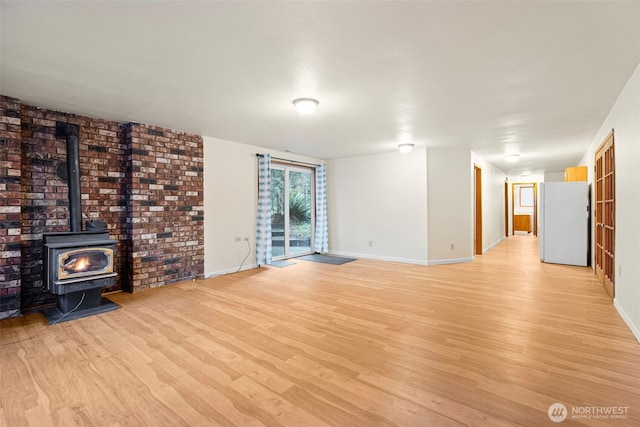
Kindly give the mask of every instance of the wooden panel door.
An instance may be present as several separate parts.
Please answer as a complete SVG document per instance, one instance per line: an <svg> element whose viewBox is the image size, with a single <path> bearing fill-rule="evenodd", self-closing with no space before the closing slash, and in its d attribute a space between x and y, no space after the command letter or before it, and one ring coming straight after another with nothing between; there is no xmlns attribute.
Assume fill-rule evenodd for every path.
<svg viewBox="0 0 640 427"><path fill-rule="evenodd" d="M475 224L474 228L475 232L474 239L474 251L475 255L483 255L482 222L482 177L481 168L474 164L474 200L474 206Z"/></svg>
<svg viewBox="0 0 640 427"><path fill-rule="evenodd" d="M505 182L504 187L504 195L505 217L505 237L509 237L509 209L508 205L509 197L508 190L509 186L508 182Z"/></svg>
<svg viewBox="0 0 640 427"><path fill-rule="evenodd" d="M595 153L595 169L594 173L595 191L595 271L612 299L615 295L615 178L614 137L613 129Z"/></svg>

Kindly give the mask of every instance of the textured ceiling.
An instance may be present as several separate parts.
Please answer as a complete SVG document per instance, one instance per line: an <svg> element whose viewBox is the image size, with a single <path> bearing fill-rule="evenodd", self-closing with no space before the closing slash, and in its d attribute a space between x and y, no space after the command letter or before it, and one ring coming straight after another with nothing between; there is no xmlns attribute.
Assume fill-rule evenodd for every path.
<svg viewBox="0 0 640 427"><path fill-rule="evenodd" d="M420 147L450 146L471 148L507 173L561 171L581 158L631 74L640 62L640 2L208 2L54 2L1 1L0 92L38 106L119 121L135 121L327 159L393 151L400 142L411 142ZM315 97L321 102L316 115L299 117L290 102L297 97ZM521 161L514 165L504 162L505 153L519 152Z"/></svg>

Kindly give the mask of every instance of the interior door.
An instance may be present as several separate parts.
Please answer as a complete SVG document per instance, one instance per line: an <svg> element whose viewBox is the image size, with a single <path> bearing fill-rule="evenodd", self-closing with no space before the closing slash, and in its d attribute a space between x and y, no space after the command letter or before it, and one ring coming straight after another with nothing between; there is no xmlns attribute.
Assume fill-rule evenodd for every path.
<svg viewBox="0 0 640 427"><path fill-rule="evenodd" d="M505 232L504 236L507 237L509 236L509 212L508 203L509 199L508 190L509 186L507 181L504 184L504 196L505 216L504 220L505 224Z"/></svg>
<svg viewBox="0 0 640 427"><path fill-rule="evenodd" d="M613 129L595 153L595 168L594 172L595 192L595 215L594 224L595 246L595 272L598 277L611 297L615 298L615 168L614 145L614 134Z"/></svg>
<svg viewBox="0 0 640 427"><path fill-rule="evenodd" d="M482 218L482 176L481 167L474 165L474 214L475 218L474 225L474 243L475 249L474 251L475 255L483 255Z"/></svg>

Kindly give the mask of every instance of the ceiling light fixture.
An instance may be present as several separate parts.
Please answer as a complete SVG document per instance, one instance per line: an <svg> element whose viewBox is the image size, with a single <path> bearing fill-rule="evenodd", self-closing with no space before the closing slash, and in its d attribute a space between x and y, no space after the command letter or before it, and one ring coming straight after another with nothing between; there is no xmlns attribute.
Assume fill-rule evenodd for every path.
<svg viewBox="0 0 640 427"><path fill-rule="evenodd" d="M302 116L307 116L313 114L316 110L319 104L318 100L311 98L299 98L292 101L298 113Z"/></svg>
<svg viewBox="0 0 640 427"><path fill-rule="evenodd" d="M414 144L406 143L405 143L398 145L398 146L401 153L408 153L412 151L413 150Z"/></svg>
<svg viewBox="0 0 640 427"><path fill-rule="evenodd" d="M509 154L504 156L508 162L517 162L519 158L520 155L518 154Z"/></svg>

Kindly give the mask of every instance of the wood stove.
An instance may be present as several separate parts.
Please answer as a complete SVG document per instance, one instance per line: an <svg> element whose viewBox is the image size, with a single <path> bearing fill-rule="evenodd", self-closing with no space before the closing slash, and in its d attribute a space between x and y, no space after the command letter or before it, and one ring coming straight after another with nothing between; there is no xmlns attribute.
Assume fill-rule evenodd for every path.
<svg viewBox="0 0 640 427"><path fill-rule="evenodd" d="M65 177L68 182L69 192L70 232L43 233L44 256L43 263L43 282L47 289L58 297L56 307L44 310L45 315L51 324L70 320L117 309L117 305L101 296L101 288L113 286L117 273L113 267L117 241L110 239L106 224L102 223L98 229L89 226L86 232L81 230L82 217L80 199L79 150L78 127L70 124L59 122L56 125L56 136L67 140L67 167Z"/></svg>
<svg viewBox="0 0 640 427"><path fill-rule="evenodd" d="M50 292L58 296L56 308L45 312L51 323L55 322L65 314L65 320L69 320L116 309L117 305L101 297L101 288L113 286L117 274L114 269L114 261L116 241L110 239L107 231L86 231L76 232L44 233L44 277L45 285ZM75 313L68 313L73 309Z"/></svg>

